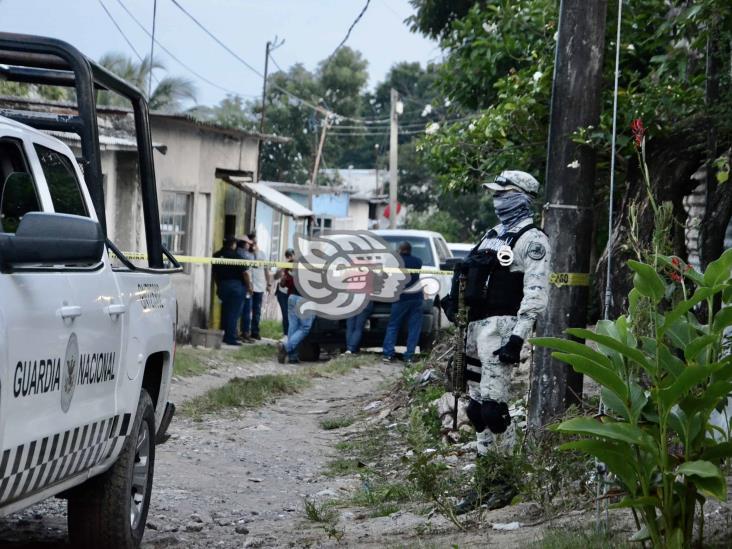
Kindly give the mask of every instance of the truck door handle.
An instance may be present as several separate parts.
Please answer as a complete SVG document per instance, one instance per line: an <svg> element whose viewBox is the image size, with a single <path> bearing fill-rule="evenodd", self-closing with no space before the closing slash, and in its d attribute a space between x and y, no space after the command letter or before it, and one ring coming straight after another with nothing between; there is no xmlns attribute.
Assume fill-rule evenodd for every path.
<svg viewBox="0 0 732 549"><path fill-rule="evenodd" d="M106 312L111 316L118 316L123 314L127 312L127 307L123 304L111 304L105 308Z"/></svg>
<svg viewBox="0 0 732 549"><path fill-rule="evenodd" d="M62 306L56 313L64 319L80 317L82 313L82 308L79 306Z"/></svg>

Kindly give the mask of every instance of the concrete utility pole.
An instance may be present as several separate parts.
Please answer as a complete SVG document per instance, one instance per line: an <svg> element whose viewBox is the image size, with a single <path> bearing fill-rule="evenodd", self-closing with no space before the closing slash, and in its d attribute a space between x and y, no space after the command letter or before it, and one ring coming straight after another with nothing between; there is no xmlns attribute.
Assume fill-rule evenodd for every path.
<svg viewBox="0 0 732 549"><path fill-rule="evenodd" d="M265 54L264 75L263 79L262 100L261 113L259 129L259 133L263 135L266 115L266 96L268 72L268 65L270 54L270 49L272 45L272 41L267 41L266 45ZM258 145L257 179L257 181L261 180L261 167L263 150L261 136Z"/></svg>
<svg viewBox="0 0 732 549"><path fill-rule="evenodd" d="M389 202L389 208L390 212L389 219L389 225L390 229L396 229L397 213L398 167L398 110L399 96L397 91L392 87L390 97L391 106L390 115L390 139L389 162L389 179L390 183Z"/></svg>
<svg viewBox="0 0 732 549"><path fill-rule="evenodd" d="M552 261L553 282L550 286L549 305L546 315L538 324L537 335L563 337L567 327L585 327L588 298L588 278L593 217L592 212L593 189L595 176L595 155L590 149L572 142L570 135L579 128L598 124L601 107L601 82L605 36L607 0L561 0L553 86L545 182L546 202L543 227L553 248ZM582 393L582 377L565 364L552 359L550 350L539 346L532 371L529 410L529 421L532 426L541 426L551 421L566 409L566 404Z"/></svg>

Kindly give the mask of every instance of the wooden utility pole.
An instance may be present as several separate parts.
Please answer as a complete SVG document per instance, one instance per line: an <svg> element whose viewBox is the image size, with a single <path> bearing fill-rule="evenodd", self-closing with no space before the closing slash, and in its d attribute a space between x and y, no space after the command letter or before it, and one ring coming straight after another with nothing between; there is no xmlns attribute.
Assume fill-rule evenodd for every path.
<svg viewBox="0 0 732 549"><path fill-rule="evenodd" d="M397 213L398 167L398 112L397 107L399 100L398 92L392 87L390 95L391 108L390 111L390 139L389 162L389 178L390 184L389 191L389 208L390 212L389 219L389 225L390 229L396 229Z"/></svg>
<svg viewBox="0 0 732 549"><path fill-rule="evenodd" d="M556 283L565 285L550 284L548 311L537 325L537 336L564 337L567 327L585 327L588 299L588 278L593 217L592 210L595 169L595 156L591 148L573 143L572 135L577 129L598 124L601 109L602 71L606 21L607 0L561 0L552 97L545 183L546 202L543 224L553 250L551 267ZM541 426L553 420L565 410L568 402L582 394L582 377L565 364L552 358L550 350L540 347L536 350L530 383L529 419L531 426Z"/></svg>
<svg viewBox="0 0 732 549"><path fill-rule="evenodd" d="M324 119L319 142L315 158L313 170L310 181L308 193L308 209L312 210L313 204L313 200L319 167L321 157L327 131L329 124L329 113L325 113ZM312 230L312 223L311 228Z"/></svg>
<svg viewBox="0 0 732 549"><path fill-rule="evenodd" d="M258 142L257 181L261 180L261 167L263 150L261 136L264 132L264 127L266 116L266 96L268 72L268 63L270 55L270 50L272 43L268 40L266 44L265 54L264 75L263 79L262 100L260 121L259 128L260 138Z"/></svg>

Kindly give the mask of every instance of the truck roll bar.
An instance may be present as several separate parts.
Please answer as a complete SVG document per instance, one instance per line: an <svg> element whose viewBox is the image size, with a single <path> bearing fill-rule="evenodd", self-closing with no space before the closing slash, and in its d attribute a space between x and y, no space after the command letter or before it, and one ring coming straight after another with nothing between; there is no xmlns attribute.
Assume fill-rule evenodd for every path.
<svg viewBox="0 0 732 549"><path fill-rule="evenodd" d="M119 94L130 101L134 116L147 251L149 268L163 270L164 252L161 238L148 104L142 92L84 55L72 45L57 39L27 35L0 32L0 79L16 82L71 87L75 89L77 101L78 116L58 115L3 109L0 114L40 130L55 130L76 133L81 139L81 160L87 185L100 223L106 237L107 231L96 103L96 90L106 90Z"/></svg>

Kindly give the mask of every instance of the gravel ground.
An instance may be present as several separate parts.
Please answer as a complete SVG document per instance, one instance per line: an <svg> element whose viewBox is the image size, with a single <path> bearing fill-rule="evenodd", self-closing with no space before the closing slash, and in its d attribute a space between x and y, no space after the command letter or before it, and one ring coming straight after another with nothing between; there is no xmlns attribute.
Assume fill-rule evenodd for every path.
<svg viewBox="0 0 732 549"><path fill-rule="evenodd" d="M383 365L375 354L373 363L334 378L317 378L300 394L278 399L275 403L259 409L205 416L201 422L179 415L170 427L170 440L158 448L153 494L143 548L179 547L196 549L256 547L437 547L523 547L540 538L546 528L564 528L593 523L593 513L575 511L543 523L541 510L536 503L523 503L486 513L480 527L461 532L439 514L423 515L401 510L384 517L370 518L360 509L338 509L338 541L326 525L306 520L303 503L306 497L319 502L344 497L360 487L357 475L335 478L322 474L329 460L336 455L335 444L373 421L389 422L386 398L381 408L375 402L384 398L388 384L402 374L400 365ZM0 547L20 548L67 549L65 500L50 499L12 516L0 518ZM210 373L192 378L174 379L170 398L178 403L225 383L229 378L294 371L298 367L265 361L254 364L223 363ZM728 538L732 516L729 505L707 506L708 525L717 540ZM354 416L365 408L369 409L364 419L347 428L325 431L319 424L324 417ZM632 533L628 512L613 512L613 529ZM521 523L516 530L496 530L495 525Z"/></svg>

